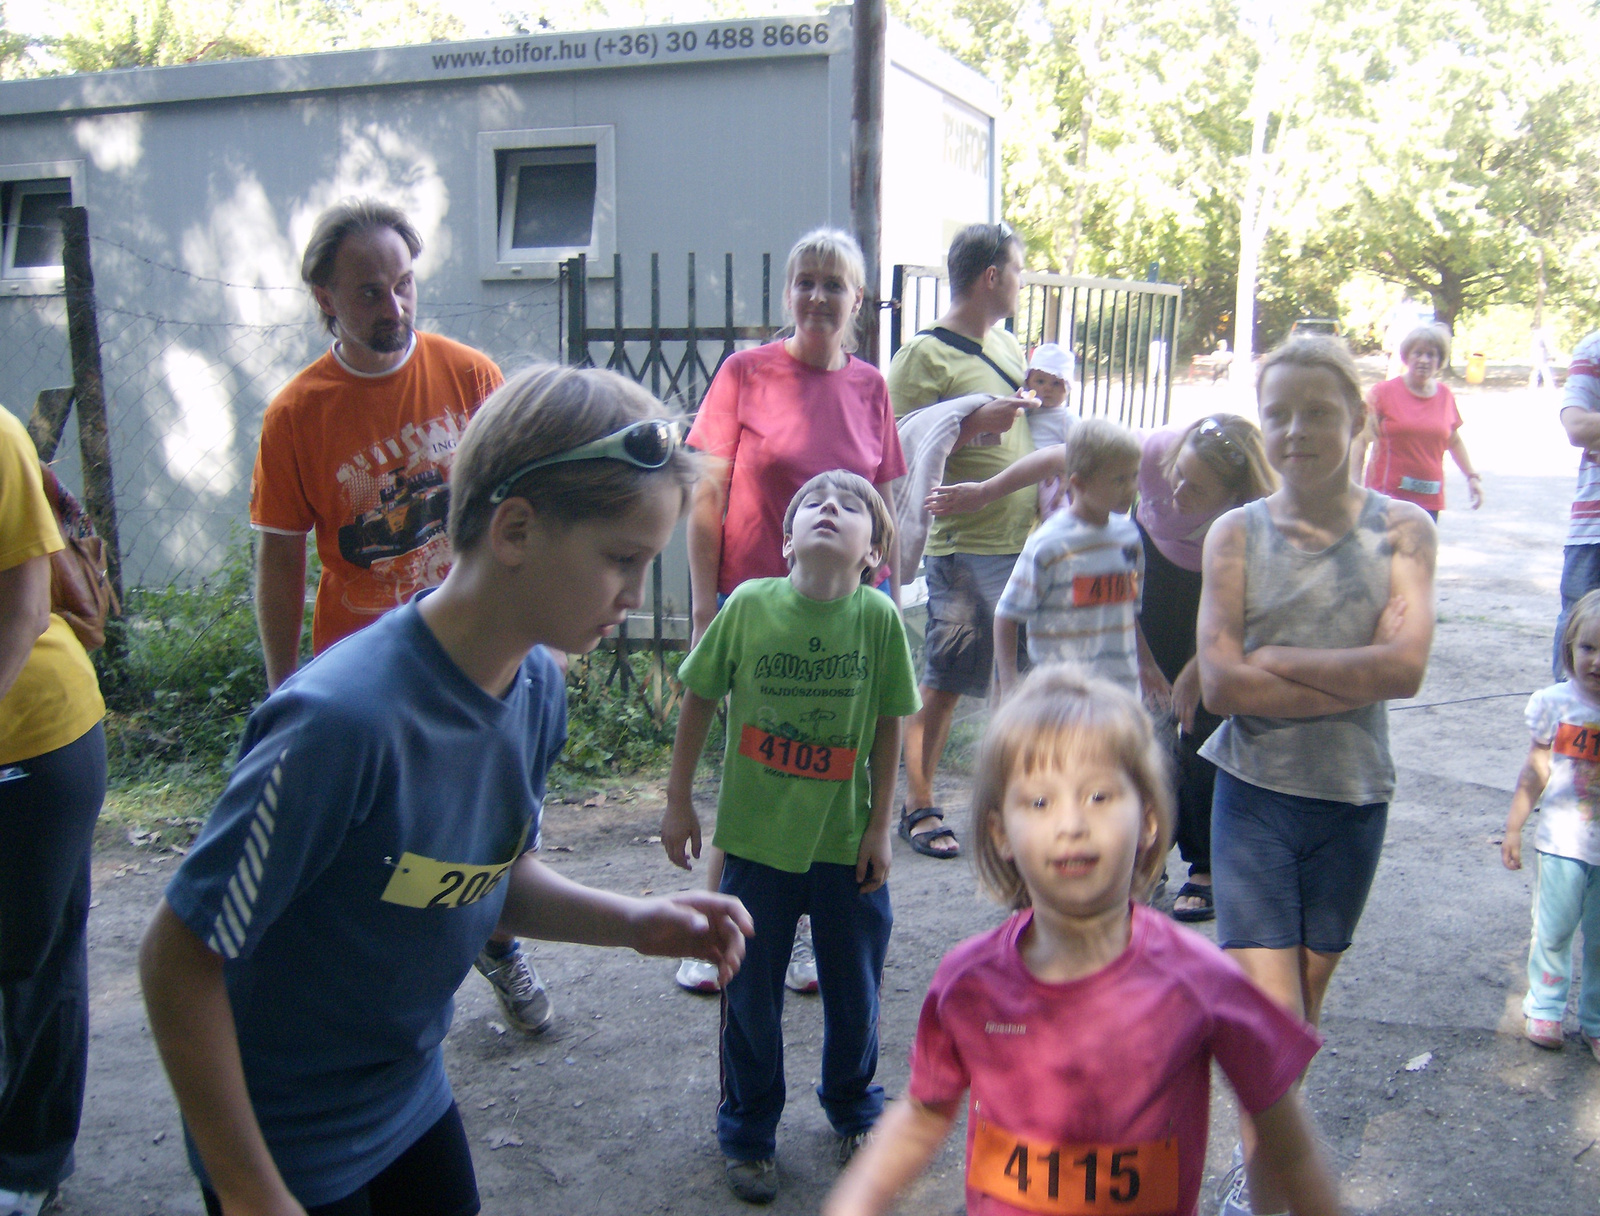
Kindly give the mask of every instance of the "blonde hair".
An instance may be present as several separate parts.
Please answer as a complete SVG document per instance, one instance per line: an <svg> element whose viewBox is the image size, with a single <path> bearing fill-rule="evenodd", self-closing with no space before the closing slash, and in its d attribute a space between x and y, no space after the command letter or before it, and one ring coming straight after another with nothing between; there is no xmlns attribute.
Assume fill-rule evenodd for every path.
<svg viewBox="0 0 1600 1216"><path fill-rule="evenodd" d="M1452 340L1451 332L1439 323L1428 323L1415 328L1407 334L1398 346L1398 353L1402 362L1409 362L1410 352L1420 345L1431 345L1438 355L1441 366L1448 365Z"/></svg>
<svg viewBox="0 0 1600 1216"><path fill-rule="evenodd" d="M1065 478L1089 478L1114 465L1138 464L1141 456L1141 444L1135 432L1106 418L1088 418L1076 421L1068 431L1065 441Z"/></svg>
<svg viewBox="0 0 1600 1216"><path fill-rule="evenodd" d="M482 541L497 506L489 498L496 487L523 465L615 433L638 421L671 416L660 402L634 381L609 370L536 364L511 377L486 400L466 427L452 462L448 532L455 552L466 553ZM631 510L649 487L663 480L680 488L685 498L700 472L700 457L679 445L662 468L649 470L615 459L578 460L534 469L516 480L508 494L525 500L539 513L570 524L589 519L616 519Z"/></svg>
<svg viewBox="0 0 1600 1216"><path fill-rule="evenodd" d="M1258 366L1255 387L1259 399L1267 374L1274 368L1281 366L1325 370L1333 376L1359 433L1366 416L1366 405L1357 367L1348 348L1342 340L1327 336L1315 335L1289 339L1265 356Z"/></svg>
<svg viewBox="0 0 1600 1216"><path fill-rule="evenodd" d="M866 273L864 257L858 243L849 233L835 228L821 227L804 234L790 250L785 267L783 307L787 315L789 308L788 297L798 272L808 261L819 268L838 271L854 289L861 289L865 286ZM854 352L858 344L857 310L852 314L843 336L843 349Z"/></svg>
<svg viewBox="0 0 1600 1216"><path fill-rule="evenodd" d="M1267 496L1278 488L1278 476L1268 463L1260 430L1254 423L1239 415L1215 414L1197 420L1186 428L1161 460L1160 469L1167 481L1175 485L1178 479L1176 465L1187 446L1220 478L1240 505Z"/></svg>
<svg viewBox="0 0 1600 1216"><path fill-rule="evenodd" d="M1580 634L1584 628L1600 620L1600 590L1587 592L1572 608L1567 618L1561 637L1561 660L1563 669L1569 678L1574 674L1573 650Z"/></svg>
<svg viewBox="0 0 1600 1216"><path fill-rule="evenodd" d="M881 560L887 560L895 535L895 525L886 503L873 485L859 475L839 468L815 475L800 487L789 503L783 521L783 536L791 537L794 518L805 496L825 486L849 494L862 501L872 521L871 545L878 551ZM861 582L868 585L873 582L877 567L870 566L862 571Z"/></svg>
<svg viewBox="0 0 1600 1216"><path fill-rule="evenodd" d="M1017 865L1001 856L996 840L1008 785L1014 775L1064 765L1088 751L1105 756L1128 776L1141 802L1146 829L1154 825L1154 840L1139 847L1134 860L1131 890L1144 901L1161 871L1172 840L1174 809L1168 754L1156 737L1149 718L1134 695L1104 679L1092 677L1074 664L1060 663L1036 667L992 717L980 745L975 772L969 833L979 885L996 901L1015 910L1031 906L1031 898Z"/></svg>

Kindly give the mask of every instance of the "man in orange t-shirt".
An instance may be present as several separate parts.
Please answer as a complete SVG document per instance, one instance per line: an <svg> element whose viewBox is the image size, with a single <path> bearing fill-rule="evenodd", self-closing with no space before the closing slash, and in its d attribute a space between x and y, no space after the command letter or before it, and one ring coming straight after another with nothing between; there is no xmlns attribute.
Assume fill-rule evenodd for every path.
<svg viewBox="0 0 1600 1216"><path fill-rule="evenodd" d="M413 329L417 300L413 261L422 248L421 237L402 211L373 199L338 204L318 217L300 268L334 339L329 351L291 380L266 410L252 485L250 523L259 533L256 604L269 692L297 668L303 618L306 533L314 529L322 568L313 617L314 655L443 580L451 562L447 536L449 467L462 431L483 400L504 381L491 359L461 343ZM476 960L513 1025L535 1034L548 1028L554 1015L545 986L510 934L496 932Z"/></svg>
<svg viewBox="0 0 1600 1216"><path fill-rule="evenodd" d="M334 338L330 350L291 380L266 410L252 485L250 521L258 532L257 611L270 691L297 667L303 613L306 532L314 530L322 568L313 617L312 653L319 652L442 580L450 562L446 529L449 465L462 430L479 405L504 380L497 366L481 353L443 337L415 331L416 288L412 262L422 247L417 231L397 208L360 199L331 208L320 217L304 255L302 273Z"/></svg>

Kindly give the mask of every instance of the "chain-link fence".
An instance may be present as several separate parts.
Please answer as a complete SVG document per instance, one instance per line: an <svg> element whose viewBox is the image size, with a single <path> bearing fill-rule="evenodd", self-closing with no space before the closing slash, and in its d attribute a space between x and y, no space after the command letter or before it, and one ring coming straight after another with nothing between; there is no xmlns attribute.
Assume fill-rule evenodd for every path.
<svg viewBox="0 0 1600 1216"><path fill-rule="evenodd" d="M264 408L290 378L326 350L329 337L304 286L234 280L187 270L127 242L91 237L98 325L125 585L154 587L199 578L218 568L231 542L247 524L250 481ZM519 366L535 356L557 358L561 348L558 283L547 281L517 286L515 293L495 302L434 300L423 284L418 325L482 349L504 367ZM61 294L20 294L0 301L0 402L27 418L41 391L73 385L66 300ZM73 488L83 485L78 446L70 423L56 456L60 475Z"/></svg>

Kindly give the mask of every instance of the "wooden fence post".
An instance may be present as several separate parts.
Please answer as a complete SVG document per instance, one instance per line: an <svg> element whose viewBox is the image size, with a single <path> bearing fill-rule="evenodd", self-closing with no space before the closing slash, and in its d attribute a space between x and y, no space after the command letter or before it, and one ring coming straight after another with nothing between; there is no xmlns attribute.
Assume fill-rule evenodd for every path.
<svg viewBox="0 0 1600 1216"><path fill-rule="evenodd" d="M42 389L38 394L27 427L40 459L49 464L53 459L63 433L67 415L73 400L73 388Z"/></svg>
<svg viewBox="0 0 1600 1216"><path fill-rule="evenodd" d="M120 600L123 596L122 570L89 242L87 208L66 207L59 210L62 224L65 295L74 383L73 397L77 405L85 507L106 547L108 577Z"/></svg>

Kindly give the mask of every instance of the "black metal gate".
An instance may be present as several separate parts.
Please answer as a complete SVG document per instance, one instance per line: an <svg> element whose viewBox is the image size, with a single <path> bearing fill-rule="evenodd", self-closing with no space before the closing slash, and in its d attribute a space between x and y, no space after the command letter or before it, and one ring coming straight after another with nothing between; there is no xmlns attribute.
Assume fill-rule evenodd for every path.
<svg viewBox="0 0 1600 1216"><path fill-rule="evenodd" d="M622 257L614 254L610 290L610 324L592 324L588 259L581 255L562 264L559 296L566 365L585 367L603 367L620 373L647 387L654 396L688 416L696 410L718 368L741 345L768 342L778 331L772 320L771 253L761 255L761 324L737 324L733 254L723 257L722 323L702 324L699 319L696 254L687 253L687 292L682 324L663 324L660 254L650 255L650 308L648 325L627 325L624 314L624 285ZM628 652L648 646L653 656L649 681L650 705L658 721L664 721L675 700L666 690L664 651L687 648L687 613L671 613L674 636L668 637L668 610L663 559L658 554L651 566L651 638L631 639L625 621L615 640L615 661L607 680L627 689L633 676L627 660Z"/></svg>
<svg viewBox="0 0 1600 1216"><path fill-rule="evenodd" d="M1072 351L1076 362L1078 412L1085 416L1108 416L1133 427L1147 428L1168 422L1182 288L1169 284L1074 277L1047 272L1024 272L1017 315L1006 323L1026 349L1043 342L1058 342ZM948 275L943 268L897 264L893 269L889 354L893 356L904 340L933 322L949 305Z"/></svg>
<svg viewBox="0 0 1600 1216"><path fill-rule="evenodd" d="M627 325L624 318L624 280L621 254L614 255L610 291L610 324L592 324L588 263L585 255L564 262L561 272L561 330L566 341L565 362L573 366L598 366L617 371L648 387L654 396L693 414L721 363L742 343L766 343L778 330L772 322L771 253L761 255L761 323L740 325L735 318L734 258L730 252L723 257L723 317L721 323L703 324L699 321L696 254L687 253L687 291L682 324L663 324L660 253L650 255L650 313L648 325ZM707 363L707 350L715 351L715 364Z"/></svg>

